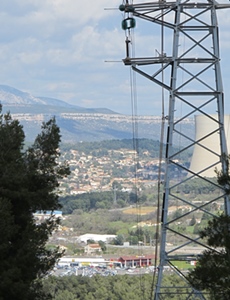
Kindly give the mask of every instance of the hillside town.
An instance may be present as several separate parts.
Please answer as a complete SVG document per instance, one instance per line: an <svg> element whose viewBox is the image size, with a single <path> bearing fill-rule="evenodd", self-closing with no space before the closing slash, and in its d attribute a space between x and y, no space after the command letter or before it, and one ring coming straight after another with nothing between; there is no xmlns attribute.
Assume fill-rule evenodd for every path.
<svg viewBox="0 0 230 300"><path fill-rule="evenodd" d="M108 191L115 190L118 183L120 190L129 192L133 190L134 186L138 186L138 188L149 188L155 185L158 179L159 163L159 159L151 157L150 153L146 150L140 159L136 150L122 149L119 150L110 150L102 156L93 156L92 154L88 155L83 152L80 152L76 150L70 150L63 154L63 159L66 159L71 169L71 174L67 179L62 181L60 189L63 195L75 195L88 192L101 191ZM179 175L179 174L175 168L175 177ZM164 160L162 160L160 165L164 166ZM164 176L164 171L161 175L162 181ZM180 174L180 176L184 176L187 174L185 173Z"/></svg>

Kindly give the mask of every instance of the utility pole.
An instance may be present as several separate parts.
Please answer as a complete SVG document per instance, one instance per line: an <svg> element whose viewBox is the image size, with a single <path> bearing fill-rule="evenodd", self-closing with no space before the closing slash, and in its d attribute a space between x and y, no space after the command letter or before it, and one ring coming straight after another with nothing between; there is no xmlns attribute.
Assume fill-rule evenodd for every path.
<svg viewBox="0 0 230 300"><path fill-rule="evenodd" d="M122 61L138 74L146 78L163 89L168 95L167 108L168 112L164 115L167 125L165 160L166 164L165 173L163 198L161 204L160 257L159 256L158 274L154 292L154 300L168 299L170 293L180 295L184 294L187 299L206 299L206 295L194 289L187 280L186 275L177 266L177 261L195 261L202 251L209 247L196 233L189 233L181 228L181 224L192 215L214 217L215 213L209 209L213 203L224 204L226 214L230 214L230 201L223 188L210 178L205 177L205 171L214 167L226 173L227 169L225 157L228 153L224 128L224 98L220 66L219 40L216 10L230 8L230 4L220 4L213 0L196 2L185 0L148 2L136 4L132 1L126 0L118 7L124 14L122 26L126 33L126 58ZM161 40L159 44L165 43L166 52L158 52L158 56L132 57L132 31L136 24L137 19L148 22L150 29L156 25L160 26L166 31L159 37L167 42ZM181 162L181 157L186 151L193 150L194 146L199 147L212 154L214 159L198 171L194 172ZM188 136L183 133L183 124L188 118L193 120L196 115L202 115L208 118L213 125L210 131L198 139L194 135ZM197 202L182 191L184 185L195 181L207 184L210 188L219 189L219 194L212 193L205 202ZM185 284L172 287L163 285L164 267L169 266L173 272L181 278ZM205 144L206 139L218 136L219 151L214 151ZM170 213L169 208L176 204L182 211L181 215L174 218ZM179 170L183 176L180 180L175 178L175 170ZM182 139L184 143L175 148L175 142ZM150 45L146 40L146 48L153 48L152 41ZM165 82L161 79L165 77ZM174 245L169 247L170 243Z"/></svg>

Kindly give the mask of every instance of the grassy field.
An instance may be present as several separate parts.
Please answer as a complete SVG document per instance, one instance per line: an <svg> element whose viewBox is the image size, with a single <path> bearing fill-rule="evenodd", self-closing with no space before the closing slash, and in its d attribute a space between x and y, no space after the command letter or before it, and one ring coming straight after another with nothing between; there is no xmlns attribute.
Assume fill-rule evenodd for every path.
<svg viewBox="0 0 230 300"><path fill-rule="evenodd" d="M140 215L145 215L156 211L156 207L149 207L145 206L147 207L131 207L123 210L124 215L125 214Z"/></svg>
<svg viewBox="0 0 230 300"><path fill-rule="evenodd" d="M133 207L127 208L123 210L123 213L127 214L140 215L145 215L156 211L157 208L156 207L146 206L141 206L137 207ZM171 212L173 212L181 208L184 208L181 206L170 206L168 210Z"/></svg>
<svg viewBox="0 0 230 300"><path fill-rule="evenodd" d="M192 269L196 266L190 264L189 262L183 261L173 261L172 263L180 270L185 270Z"/></svg>

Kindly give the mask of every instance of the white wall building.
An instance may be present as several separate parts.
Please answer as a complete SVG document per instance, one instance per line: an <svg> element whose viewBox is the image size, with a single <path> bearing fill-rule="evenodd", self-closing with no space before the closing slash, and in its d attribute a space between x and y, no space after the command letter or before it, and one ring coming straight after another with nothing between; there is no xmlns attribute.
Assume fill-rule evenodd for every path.
<svg viewBox="0 0 230 300"><path fill-rule="evenodd" d="M109 235L101 234L103 235L97 234L92 234L89 233L82 235L78 237L78 242L82 242L87 243L88 240L92 240L96 242L101 241L105 242L106 243L107 243L114 239L115 237L116 239L116 235Z"/></svg>

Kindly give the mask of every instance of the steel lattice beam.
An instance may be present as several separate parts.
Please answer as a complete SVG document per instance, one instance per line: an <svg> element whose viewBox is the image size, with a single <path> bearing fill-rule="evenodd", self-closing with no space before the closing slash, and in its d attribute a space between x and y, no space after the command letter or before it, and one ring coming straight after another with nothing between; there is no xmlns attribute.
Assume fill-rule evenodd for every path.
<svg viewBox="0 0 230 300"><path fill-rule="evenodd" d="M227 169L226 162L223 154L227 154L226 139L224 129L224 103L220 64L218 28L216 13L217 9L230 8L230 4L219 4L213 0L196 2L178 0L174 2L168 2L164 1L134 4L130 4L127 0L123 6L124 14L130 17L139 18L150 23L151 27L157 24L171 31L173 35L171 53L167 54L163 53L159 56L133 57L127 56L123 61L125 65L129 65L136 72L167 91L169 96L167 133L165 158L166 166L163 197L161 205L162 214L161 225L160 258L157 282L153 300L168 299L166 295L175 294L175 290L170 291L170 287L163 286L162 280L164 267L168 266L186 282L188 289L184 293L184 288L177 286L177 294L186 294L187 299L206 299L204 294L192 288L185 276L175 265L174 260L189 260L197 255L191 254L183 254L183 249L189 245L196 245L204 249L209 247L195 234L182 233L178 228L179 221L195 213L201 213L210 216L215 216L210 210L210 206L215 202L219 203L223 202L226 213L230 215L230 201L223 188L219 187L217 183L204 175L206 171L216 166L225 173ZM221 192L217 195L210 195L210 200L198 205L180 193L180 187L195 178L199 178L214 188L218 187ZM191 117L197 114L205 116L213 123L214 129L200 138L185 136L180 129L180 125L185 118ZM193 149L194 145L212 154L215 159L196 172L180 163L180 155L189 149ZM181 215L174 218L170 217L169 208L175 202L189 207L186 211L182 211ZM218 134L220 149L220 153L205 145L205 141ZM173 145L175 135L187 140L186 146L182 146L179 151L174 151ZM175 179L173 175L175 167L188 174L179 179ZM186 107L186 112L176 117L177 108L182 104ZM172 240L173 235L178 242L169 249L166 243ZM163 73L169 77L163 83L161 77ZM185 40L185 48L180 47ZM213 116L217 111L217 118ZM184 78L179 78L182 73Z"/></svg>

